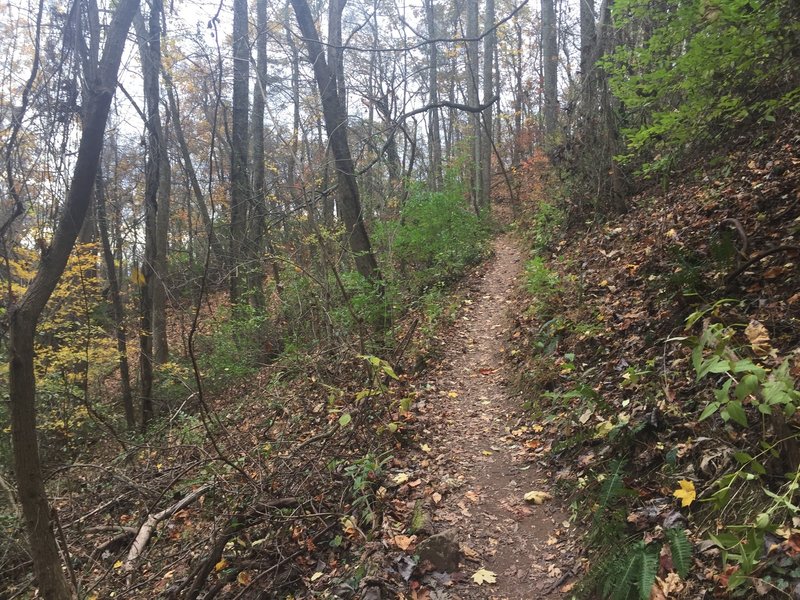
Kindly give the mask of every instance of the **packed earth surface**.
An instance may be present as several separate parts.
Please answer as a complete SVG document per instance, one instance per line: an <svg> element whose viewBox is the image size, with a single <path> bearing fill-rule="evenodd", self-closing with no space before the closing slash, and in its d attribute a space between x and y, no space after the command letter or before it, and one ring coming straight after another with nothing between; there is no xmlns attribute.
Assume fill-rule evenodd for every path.
<svg viewBox="0 0 800 600"><path fill-rule="evenodd" d="M422 392L417 406L423 442L418 469L412 476L434 488L429 504L432 529L445 537L460 558L460 571L445 578L450 594L430 597L518 599L531 598L559 598L570 589L571 569L577 559L569 542L571 523L551 491L552 473L537 460L537 443L527 434L532 431L518 401L508 387L504 362L512 320L513 294L525 262L511 234L499 236L494 245L495 254L483 276L474 284L457 323L446 340L444 358L420 385ZM424 565L426 550L422 544L417 550Z"/></svg>

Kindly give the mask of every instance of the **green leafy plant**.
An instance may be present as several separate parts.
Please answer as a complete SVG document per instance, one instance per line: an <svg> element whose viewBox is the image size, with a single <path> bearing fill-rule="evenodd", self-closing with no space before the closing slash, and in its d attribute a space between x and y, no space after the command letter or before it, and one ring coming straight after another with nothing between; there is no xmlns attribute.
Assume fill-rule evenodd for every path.
<svg viewBox="0 0 800 600"><path fill-rule="evenodd" d="M776 112L786 108L796 110L800 96L797 80L798 67L796 49L798 22L797 6L786 0L668 0L657 8L647 0L620 0L614 3L614 20L618 27L645 32L646 42L635 45L621 44L601 63L610 76L611 89L624 108L622 113L628 152L621 159L626 162L639 162L645 174L666 170L689 150L747 123L776 121Z"/></svg>

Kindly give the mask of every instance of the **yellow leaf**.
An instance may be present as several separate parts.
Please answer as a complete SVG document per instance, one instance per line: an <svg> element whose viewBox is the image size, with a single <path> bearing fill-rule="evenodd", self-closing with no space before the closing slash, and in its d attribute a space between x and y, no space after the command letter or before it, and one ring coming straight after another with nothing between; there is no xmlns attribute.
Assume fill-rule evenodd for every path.
<svg viewBox="0 0 800 600"><path fill-rule="evenodd" d="M548 500L550 500L554 497L552 495L546 492L540 491L530 491L524 495L524 501L538 505L539 505Z"/></svg>
<svg viewBox="0 0 800 600"><path fill-rule="evenodd" d="M686 507L690 506L696 498L696 492L694 483L687 480L680 480L679 482L680 488L674 491L673 496L677 498L681 499L681 506Z"/></svg>
<svg viewBox="0 0 800 600"><path fill-rule="evenodd" d="M431 451L431 447L427 444L422 443L420 447L422 451L426 453L430 453Z"/></svg>
<svg viewBox="0 0 800 600"><path fill-rule="evenodd" d="M606 420L598 424L595 431L594 438L599 439L605 437L613 430L614 426L610 420Z"/></svg>
<svg viewBox="0 0 800 600"><path fill-rule="evenodd" d="M531 429L532 429L533 432L538 433L542 432L544 428L543 426L538 424L534 424Z"/></svg>
<svg viewBox="0 0 800 600"><path fill-rule="evenodd" d="M215 571L218 572L224 569L228 566L228 564L227 560L223 559L220 560L220 561L215 564Z"/></svg>
<svg viewBox="0 0 800 600"><path fill-rule="evenodd" d="M113 567L114 569L118 569L122 567L123 565L123 561L119 560L118 560L114 563Z"/></svg>
<svg viewBox="0 0 800 600"><path fill-rule="evenodd" d="M252 581L252 577L248 571L240 571L237 576L237 581L240 585L245 586L249 585Z"/></svg>
<svg viewBox="0 0 800 600"><path fill-rule="evenodd" d="M756 320L751 320L745 330L745 334L750 343L754 353L758 356L764 356L769 355L771 349L769 333L763 324Z"/></svg>
<svg viewBox="0 0 800 600"><path fill-rule="evenodd" d="M134 266L131 273L130 279L133 284L141 287L145 285L146 279L144 275L140 269Z"/></svg>
<svg viewBox="0 0 800 600"><path fill-rule="evenodd" d="M323 576L323 573L318 571L319 572L315 572L310 578L310 581L313 582L319 579Z"/></svg>
<svg viewBox="0 0 800 600"><path fill-rule="evenodd" d="M481 568L472 575L472 579L476 584L481 585L485 583L493 584L496 583L496 575L494 572Z"/></svg>
<svg viewBox="0 0 800 600"><path fill-rule="evenodd" d="M397 474L392 478L393 483L398 484L396 485L401 485L405 483L409 480L409 474L407 473L402 472Z"/></svg>
<svg viewBox="0 0 800 600"><path fill-rule="evenodd" d="M451 398L456 398L458 395L459 394L455 391L451 391L446 395Z"/></svg>

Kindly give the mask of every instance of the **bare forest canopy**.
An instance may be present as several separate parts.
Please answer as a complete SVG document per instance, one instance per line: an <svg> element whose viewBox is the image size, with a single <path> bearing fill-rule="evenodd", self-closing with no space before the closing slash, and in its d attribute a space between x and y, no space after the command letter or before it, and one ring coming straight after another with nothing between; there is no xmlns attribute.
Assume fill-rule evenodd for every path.
<svg viewBox="0 0 800 600"><path fill-rule="evenodd" d="M800 102L800 14L793 0L535 0L328 0L238 0L216 3L152 0L11 0L0 7L4 53L0 61L0 303L3 400L0 408L0 597L101 598L115 589L119 597L247 597L259 577L285 594L303 589L297 553L281 554L278 533L265 533L247 559L269 554L270 568L228 567L227 550L248 527L268 528L278 518L319 513L320 528L297 524L282 531L303 539L309 554L324 542L332 552L374 524L370 479L383 468L378 449L396 434L413 398L389 389L407 382L395 369L424 370L431 339L447 319L450 287L487 256L498 214L525 212L528 181L558 171L564 225L609 218L628 210L632 196L655 180L666 186L689 163L743 134L769 130L795 115ZM179 557L148 558L148 548L162 523L204 508L223 519L187 543L206 545ZM341 497L345 480L354 516L326 520L328 497ZM304 467L331 474L323 494Z"/></svg>

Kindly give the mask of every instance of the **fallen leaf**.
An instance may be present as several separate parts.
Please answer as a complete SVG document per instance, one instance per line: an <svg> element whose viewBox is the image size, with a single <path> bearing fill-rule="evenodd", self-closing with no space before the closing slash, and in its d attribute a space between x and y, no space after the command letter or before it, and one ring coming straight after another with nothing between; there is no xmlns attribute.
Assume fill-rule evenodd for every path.
<svg viewBox="0 0 800 600"><path fill-rule="evenodd" d="M765 356L769 354L771 349L769 333L763 324L756 320L751 320L745 330L745 334L749 341L754 352L758 356Z"/></svg>
<svg viewBox="0 0 800 600"><path fill-rule="evenodd" d="M437 504L442 500L442 495L438 492L434 492L431 496L432 500Z"/></svg>
<svg viewBox="0 0 800 600"><path fill-rule="evenodd" d="M228 566L228 564L227 560L223 559L222 559L216 563L214 568L216 572L218 572L224 569Z"/></svg>
<svg viewBox="0 0 800 600"><path fill-rule="evenodd" d="M426 453L430 453L431 451L431 447L427 444L422 443L420 447L422 451Z"/></svg>
<svg viewBox="0 0 800 600"><path fill-rule="evenodd" d="M123 565L123 561L119 560L118 560L114 563L113 567L114 569L118 569L122 567Z"/></svg>
<svg viewBox="0 0 800 600"><path fill-rule="evenodd" d="M479 499L477 494L473 491L470 490L465 493L465 497L469 500L474 503L477 503Z"/></svg>
<svg viewBox="0 0 800 600"><path fill-rule="evenodd" d="M673 496L677 498L681 499L681 506L686 507L690 506L696 497L696 490L693 482L686 480L680 480L679 483L680 488L674 491Z"/></svg>
<svg viewBox="0 0 800 600"><path fill-rule="evenodd" d="M416 539L416 536L397 535L393 537L393 542L399 549L404 551L408 549L412 545Z"/></svg>
<svg viewBox="0 0 800 600"><path fill-rule="evenodd" d="M409 480L409 474L404 472L402 472L397 474L392 478L392 482L398 485L405 483Z"/></svg>
<svg viewBox="0 0 800 600"><path fill-rule="evenodd" d="M451 398L455 398L458 397L458 393L455 391L452 391L448 392L447 396Z"/></svg>
<svg viewBox="0 0 800 600"><path fill-rule="evenodd" d="M472 575L472 579L476 584L481 585L485 583L493 584L496 583L496 575L494 572L481 568Z"/></svg>
<svg viewBox="0 0 800 600"><path fill-rule="evenodd" d="M465 558L474 560L479 558L479 553L468 545L462 543L460 546L460 550L462 554L463 554Z"/></svg>
<svg viewBox="0 0 800 600"><path fill-rule="evenodd" d="M544 502L553 498L551 494L541 491L530 491L524 495L524 501L535 504L540 505Z"/></svg>
<svg viewBox="0 0 800 600"><path fill-rule="evenodd" d="M245 586L249 585L252 581L252 577L249 571L240 571L237 576L237 581L240 585ZM323 574L319 573L320 577ZM312 575L312 582L314 578Z"/></svg>
<svg viewBox="0 0 800 600"><path fill-rule="evenodd" d="M310 581L313 582L319 579L323 576L323 573L321 572L316 572L310 577Z"/></svg>

